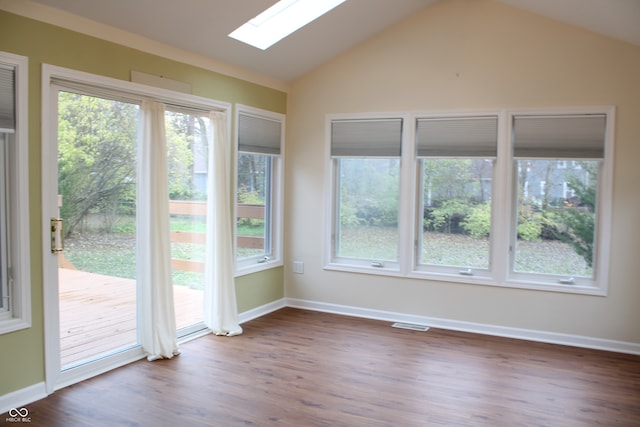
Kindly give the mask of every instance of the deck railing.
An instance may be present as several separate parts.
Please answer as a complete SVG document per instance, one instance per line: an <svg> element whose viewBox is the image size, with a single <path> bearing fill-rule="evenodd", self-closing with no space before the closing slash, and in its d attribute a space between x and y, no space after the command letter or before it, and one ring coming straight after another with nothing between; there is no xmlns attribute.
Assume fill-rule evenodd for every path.
<svg viewBox="0 0 640 427"><path fill-rule="evenodd" d="M169 215L194 216L206 217L206 202L202 201L169 201ZM205 245L206 237L204 233L193 232L171 231L170 242L183 243L200 244ZM264 205L247 204L238 204L237 209L237 218L260 219L264 219L265 215L265 209ZM197 272L204 272L204 262L179 259L172 259L172 269L177 270ZM264 237L242 236L237 236L237 248L244 248L257 249L264 248Z"/></svg>

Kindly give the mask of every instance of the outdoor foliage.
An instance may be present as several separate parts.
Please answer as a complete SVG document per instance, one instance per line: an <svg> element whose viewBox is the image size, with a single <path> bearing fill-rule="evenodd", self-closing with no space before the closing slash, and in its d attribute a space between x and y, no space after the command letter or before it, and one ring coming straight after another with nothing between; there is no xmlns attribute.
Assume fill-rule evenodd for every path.
<svg viewBox="0 0 640 427"><path fill-rule="evenodd" d="M242 204L262 205L266 204L266 198L268 182L272 160L269 156L249 153L239 153L238 161L237 192L237 203ZM264 220L253 218L238 218L238 227L240 227L246 232L245 228L264 228Z"/></svg>
<svg viewBox="0 0 640 427"><path fill-rule="evenodd" d="M194 181L198 172L206 177L208 154L207 126L204 118L195 115L166 111L165 116L165 129L167 144L167 153L169 176L168 175L169 195L171 200L206 200L206 183Z"/></svg>
<svg viewBox="0 0 640 427"><path fill-rule="evenodd" d="M491 207L491 203L490 201L471 208L469 213L462 222L463 229L471 236L476 238L489 237L491 225L491 217L490 213Z"/></svg>
<svg viewBox="0 0 640 427"><path fill-rule="evenodd" d="M593 261L593 249L595 222L596 192L596 185L589 185L580 180L575 177L570 177L569 181L569 185L574 191L579 201L579 206L572 209L565 209L564 214L562 219L567 227L567 231L562 237L563 240L571 244L576 252L584 258L591 268ZM597 182L596 177L597 172L595 164L584 164L583 166L587 171L590 177L589 182L593 183Z"/></svg>
<svg viewBox="0 0 640 427"><path fill-rule="evenodd" d="M111 230L120 214L133 214L135 207L135 169L138 105L130 104L64 92L60 92L59 101L58 142L59 192L62 196L61 216L66 219L66 234L71 234L91 212L102 216L104 229Z"/></svg>
<svg viewBox="0 0 640 427"><path fill-rule="evenodd" d="M381 226L390 226L397 225L398 218L399 164L397 159L340 159L340 222L343 226L356 225Z"/></svg>
<svg viewBox="0 0 640 427"><path fill-rule="evenodd" d="M94 223L99 219L100 231L113 232L118 230L118 222L122 217L135 215L136 189L136 159L139 105L61 91L58 104L58 143L59 193L62 197L61 215L66 221L66 234L70 235L91 216ZM208 145L206 123L202 117L168 111L165 115L165 128L167 140L167 152L169 171L169 195L172 200L205 200L205 183L195 181L196 170L206 176Z"/></svg>
<svg viewBox="0 0 640 427"><path fill-rule="evenodd" d="M517 225L516 230L518 242L530 242L537 245L547 241L567 242L591 267L593 252L593 242L597 162L585 162L549 160L535 160L518 163L518 186ZM492 163L491 159L422 159L423 216L422 220L424 233L440 233L451 236L458 235L481 239L489 237L491 230L491 197ZM389 159L339 159L339 189L340 223L343 228L364 230L368 227L384 227L397 228L398 222L397 212L399 188L398 166ZM341 250L350 244L343 233L340 244ZM532 245L520 245L519 256L524 256L524 250ZM445 253L438 253L438 257L445 257ZM432 250L429 256L436 256ZM437 250L447 250L443 246Z"/></svg>

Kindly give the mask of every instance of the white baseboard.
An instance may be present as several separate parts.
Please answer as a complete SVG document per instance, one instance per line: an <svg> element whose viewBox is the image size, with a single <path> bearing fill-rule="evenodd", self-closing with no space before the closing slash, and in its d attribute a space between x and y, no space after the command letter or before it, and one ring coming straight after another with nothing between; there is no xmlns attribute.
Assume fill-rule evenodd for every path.
<svg viewBox="0 0 640 427"><path fill-rule="evenodd" d="M395 322L400 322L427 326L437 328L512 338L563 345L631 354L640 355L640 344L576 335L549 332L492 325L424 316L342 305L291 298L286 298L286 306L291 307L365 318Z"/></svg>
<svg viewBox="0 0 640 427"><path fill-rule="evenodd" d="M286 307L286 298L280 299L255 308L239 313L239 323L241 324L280 309Z"/></svg>
<svg viewBox="0 0 640 427"><path fill-rule="evenodd" d="M45 384L44 382L38 383L10 393L0 396L0 419L4 418L5 414L13 408L20 409L26 407L28 411L28 404L44 398L47 396Z"/></svg>

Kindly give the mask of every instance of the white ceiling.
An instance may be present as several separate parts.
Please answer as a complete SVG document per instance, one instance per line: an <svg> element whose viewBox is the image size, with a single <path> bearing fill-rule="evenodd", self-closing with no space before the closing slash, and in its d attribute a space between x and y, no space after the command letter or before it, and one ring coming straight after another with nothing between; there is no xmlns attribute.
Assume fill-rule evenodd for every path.
<svg viewBox="0 0 640 427"><path fill-rule="evenodd" d="M437 0L349 0L315 21L265 51L248 46L227 36L233 30L273 4L275 0L32 0L40 3L191 52L246 69L282 82L289 82L419 10L429 6ZM504 3L576 25L616 38L640 45L640 0L499 0Z"/></svg>

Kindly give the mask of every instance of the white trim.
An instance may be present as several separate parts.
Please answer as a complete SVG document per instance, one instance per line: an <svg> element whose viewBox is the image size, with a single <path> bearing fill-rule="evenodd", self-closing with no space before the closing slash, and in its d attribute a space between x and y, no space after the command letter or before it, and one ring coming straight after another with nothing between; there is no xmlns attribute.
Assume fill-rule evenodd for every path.
<svg viewBox="0 0 640 427"><path fill-rule="evenodd" d="M31 267L29 215L29 166L28 151L29 147L28 124L29 120L28 109L28 84L29 74L27 57L8 53L0 52L0 62L15 67L15 89L16 129L14 134L16 151L15 174L15 182L10 184L9 194L11 201L9 224L15 232L15 236L10 237L9 253L13 256L12 264L13 268L13 289L11 309L11 319L0 321L0 334L7 333L32 327L31 300Z"/></svg>
<svg viewBox="0 0 640 427"><path fill-rule="evenodd" d="M232 182L234 198L234 225L234 259L235 267L234 276L238 277L282 266L284 265L284 248L283 244L284 222L284 198L285 164L286 122L286 115L279 113L261 109L241 104L235 104L234 120L233 145L232 149L234 162L232 168L233 173ZM257 262L261 257L250 257L243 260L237 260L237 189L238 159L239 155L238 148L238 136L239 116L242 112L247 114L280 122L281 128L280 154L274 156L272 175L272 186L271 203L272 207L271 244L271 258L265 262Z"/></svg>
<svg viewBox="0 0 640 427"><path fill-rule="evenodd" d="M29 404L47 397L47 395L44 382L40 382L9 393L4 395L0 396L0 414L4 414L12 408L22 408Z"/></svg>
<svg viewBox="0 0 640 427"><path fill-rule="evenodd" d="M241 324L257 318L286 307L286 300L287 299L283 298L243 312L239 314L239 321Z"/></svg>
<svg viewBox="0 0 640 427"><path fill-rule="evenodd" d="M289 307L330 313L393 322L399 322L424 325L435 328L525 340L584 348L631 354L640 355L640 344L631 342L620 341L584 336L502 326L439 318L351 306L291 298L286 298L286 306Z"/></svg>
<svg viewBox="0 0 640 427"><path fill-rule="evenodd" d="M224 111L231 116L231 104L229 103L189 94L127 81L112 78L66 68L47 64L42 64L42 80L48 84L43 91L50 86L50 82L57 81L63 86L65 81L75 86L82 85L98 88L100 90L107 90L121 93L132 100L137 98L141 99L150 99L171 104L178 103L185 107L191 107L205 110L215 110Z"/></svg>
<svg viewBox="0 0 640 427"><path fill-rule="evenodd" d="M58 382L54 385L54 389L57 390L102 374L112 370L142 359L147 356L139 345L133 348L128 349L92 362L89 364L79 366L62 372L59 377Z"/></svg>

